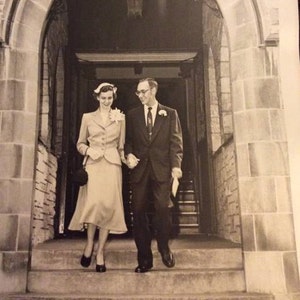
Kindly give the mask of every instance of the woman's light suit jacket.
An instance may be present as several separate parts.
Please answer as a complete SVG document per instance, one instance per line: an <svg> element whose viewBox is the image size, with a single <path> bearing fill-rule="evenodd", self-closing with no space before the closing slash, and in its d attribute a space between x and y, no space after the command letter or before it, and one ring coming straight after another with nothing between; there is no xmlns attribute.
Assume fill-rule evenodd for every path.
<svg viewBox="0 0 300 300"><path fill-rule="evenodd" d="M90 157L88 157L87 164L91 164L98 161L104 157L108 161L114 164L121 165L121 159L124 155L125 129L125 116L123 120L113 121L109 120L105 125L103 121L99 110L92 112L83 114L81 124L79 136L77 143L77 149L81 155L87 155L87 150L91 148L96 151L100 154L100 158L94 160Z"/></svg>

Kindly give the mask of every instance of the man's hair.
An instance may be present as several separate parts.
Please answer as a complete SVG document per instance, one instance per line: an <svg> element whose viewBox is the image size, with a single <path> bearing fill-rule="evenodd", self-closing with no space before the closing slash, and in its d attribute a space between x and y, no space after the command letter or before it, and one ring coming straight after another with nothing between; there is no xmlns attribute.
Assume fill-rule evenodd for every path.
<svg viewBox="0 0 300 300"><path fill-rule="evenodd" d="M157 92L158 88L158 84L157 81L153 78L149 78L151 77L147 78L144 78L139 80L139 83L147 81L150 87L151 88L155 88Z"/></svg>

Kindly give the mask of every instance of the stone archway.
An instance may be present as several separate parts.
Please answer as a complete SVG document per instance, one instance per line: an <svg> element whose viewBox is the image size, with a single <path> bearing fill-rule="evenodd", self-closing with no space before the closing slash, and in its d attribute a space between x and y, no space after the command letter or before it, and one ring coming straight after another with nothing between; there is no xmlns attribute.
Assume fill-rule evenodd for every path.
<svg viewBox="0 0 300 300"><path fill-rule="evenodd" d="M226 24L230 54L232 95L234 127L239 129L234 132L237 158L239 189L241 212L242 241L244 252L247 287L247 291L260 291L287 294L296 291L297 269L292 213L290 204L288 163L285 155L287 143L283 127L283 109L279 95L277 51L276 45L277 37L269 23L270 16L267 4L271 5L271 1L239 0L217 0ZM10 29L9 47L0 49L3 60L3 71L1 75L2 94L2 122L7 125L1 127L1 182L4 192L1 224L5 230L0 233L0 248L3 264L0 277L2 283L0 292L22 292L26 290L26 280L28 258L30 249L32 207L36 143L39 94L39 63L41 40L47 15L53 0L31 0L19 2L14 12L13 23L10 14L13 1L7 0L5 4L4 24L9 22ZM8 27L3 26L2 33ZM248 128L256 129L249 132Z"/></svg>

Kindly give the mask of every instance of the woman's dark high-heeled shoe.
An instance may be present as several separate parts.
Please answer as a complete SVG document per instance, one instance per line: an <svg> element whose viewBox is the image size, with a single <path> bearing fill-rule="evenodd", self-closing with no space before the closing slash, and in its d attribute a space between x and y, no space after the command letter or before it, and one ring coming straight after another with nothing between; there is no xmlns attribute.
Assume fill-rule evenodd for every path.
<svg viewBox="0 0 300 300"><path fill-rule="evenodd" d="M93 253L94 249L94 246L93 246L91 254L89 257L87 257L83 254L81 258L80 264L82 265L80 266L86 267L86 268L90 266Z"/></svg>
<svg viewBox="0 0 300 300"><path fill-rule="evenodd" d="M106 272L106 268L105 264L101 265L96 264L96 272Z"/></svg>
<svg viewBox="0 0 300 300"><path fill-rule="evenodd" d="M85 267L89 267L91 262L92 255L89 257L85 257L85 255L82 255L81 260L80 262L81 266Z"/></svg>

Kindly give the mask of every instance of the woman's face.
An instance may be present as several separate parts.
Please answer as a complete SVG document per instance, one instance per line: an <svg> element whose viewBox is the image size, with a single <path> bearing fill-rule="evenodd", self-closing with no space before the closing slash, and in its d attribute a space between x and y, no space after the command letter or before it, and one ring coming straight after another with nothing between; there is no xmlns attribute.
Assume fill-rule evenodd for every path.
<svg viewBox="0 0 300 300"><path fill-rule="evenodd" d="M111 90L105 92L101 92L97 97L97 98L100 104L100 108L110 108L112 104L114 99L113 98L113 91L109 91Z"/></svg>

